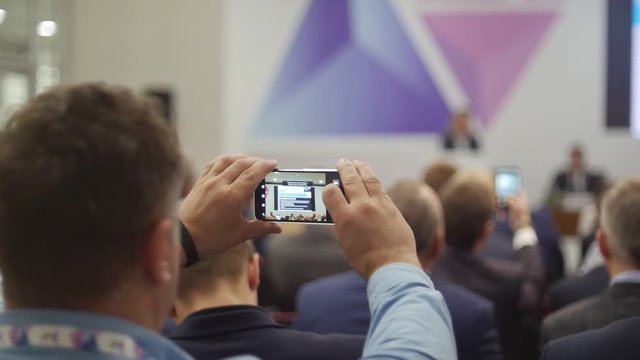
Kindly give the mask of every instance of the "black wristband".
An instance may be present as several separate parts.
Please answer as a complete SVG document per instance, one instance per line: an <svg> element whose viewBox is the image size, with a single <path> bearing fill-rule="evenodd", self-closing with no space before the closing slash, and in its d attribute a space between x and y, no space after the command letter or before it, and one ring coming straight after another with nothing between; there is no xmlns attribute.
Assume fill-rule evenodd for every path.
<svg viewBox="0 0 640 360"><path fill-rule="evenodd" d="M183 250L185 254L186 260L185 264L183 266L187 268L193 265L199 261L198 253L190 233L188 231L184 224L180 220L180 242Z"/></svg>

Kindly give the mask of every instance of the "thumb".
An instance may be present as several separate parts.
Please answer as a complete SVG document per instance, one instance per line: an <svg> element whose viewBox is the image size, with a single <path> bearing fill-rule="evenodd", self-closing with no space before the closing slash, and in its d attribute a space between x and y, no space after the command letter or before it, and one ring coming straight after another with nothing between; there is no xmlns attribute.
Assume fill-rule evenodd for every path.
<svg viewBox="0 0 640 360"><path fill-rule="evenodd" d="M270 234L278 234L282 232L282 230L279 224L275 223L258 220L254 220L244 223L242 233L242 238L246 240L251 239L258 239L266 236Z"/></svg>

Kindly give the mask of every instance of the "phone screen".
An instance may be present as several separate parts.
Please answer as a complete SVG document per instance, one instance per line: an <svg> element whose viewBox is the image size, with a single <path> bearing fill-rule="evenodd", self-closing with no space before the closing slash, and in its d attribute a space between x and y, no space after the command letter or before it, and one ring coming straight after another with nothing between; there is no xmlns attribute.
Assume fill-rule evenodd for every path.
<svg viewBox="0 0 640 360"><path fill-rule="evenodd" d="M503 201L518 194L521 189L521 177L519 169L511 167L501 167L496 169L495 178L495 192L498 199Z"/></svg>
<svg viewBox="0 0 640 360"><path fill-rule="evenodd" d="M322 200L322 194L325 186L332 183L341 186L339 175L336 170L311 169L280 169L267 174L256 190L254 195L255 219L280 222L290 222L320 224L328 224L333 222Z"/></svg>

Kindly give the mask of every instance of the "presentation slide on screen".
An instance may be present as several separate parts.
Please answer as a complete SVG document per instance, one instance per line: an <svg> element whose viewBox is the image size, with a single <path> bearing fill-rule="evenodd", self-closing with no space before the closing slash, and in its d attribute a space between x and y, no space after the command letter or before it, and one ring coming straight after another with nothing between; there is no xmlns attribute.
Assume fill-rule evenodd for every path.
<svg viewBox="0 0 640 360"><path fill-rule="evenodd" d="M265 215L267 219L282 221L323 222L327 220L327 211L322 200L322 192L326 184L339 180L335 179L328 179L326 173L298 173L274 172L267 175L265 179L266 188L265 209Z"/></svg>
<svg viewBox="0 0 640 360"><path fill-rule="evenodd" d="M634 0L632 6L632 48L631 52L632 56L631 93L631 120L630 122L632 135L636 138L640 138L640 0Z"/></svg>

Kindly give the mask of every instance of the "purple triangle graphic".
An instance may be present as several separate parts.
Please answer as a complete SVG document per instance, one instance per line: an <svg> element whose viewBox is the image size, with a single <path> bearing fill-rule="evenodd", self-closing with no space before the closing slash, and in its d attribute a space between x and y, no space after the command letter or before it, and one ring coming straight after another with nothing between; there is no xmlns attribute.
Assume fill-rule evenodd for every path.
<svg viewBox="0 0 640 360"><path fill-rule="evenodd" d="M449 117L449 111L443 99L414 49L388 0L313 0L290 47L266 101L252 129L252 133L257 136L365 134L380 133L418 133L442 131Z"/></svg>
<svg viewBox="0 0 640 360"><path fill-rule="evenodd" d="M485 125L489 125L498 110L554 19L556 14L552 12L536 12L528 13L522 13L429 15L424 18L470 100L471 110L479 117Z"/></svg>

